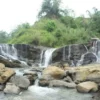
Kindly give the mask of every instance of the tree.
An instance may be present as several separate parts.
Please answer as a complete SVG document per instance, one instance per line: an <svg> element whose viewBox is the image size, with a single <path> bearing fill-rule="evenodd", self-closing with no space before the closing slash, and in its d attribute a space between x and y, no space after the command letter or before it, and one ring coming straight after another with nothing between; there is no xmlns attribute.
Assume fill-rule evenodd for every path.
<svg viewBox="0 0 100 100"><path fill-rule="evenodd" d="M40 11L38 15L38 17L44 17L45 16L50 18L51 17L59 17L60 16L60 12L62 12L62 10L60 8L61 0L44 0L42 4L41 10Z"/></svg>
<svg viewBox="0 0 100 100"><path fill-rule="evenodd" d="M0 43L6 43L8 41L9 37L9 35L4 31L0 31Z"/></svg>
<svg viewBox="0 0 100 100"><path fill-rule="evenodd" d="M100 11L97 11L99 10L94 7L93 10L95 12L91 13L92 12L88 11L90 18L90 27L91 31L94 31L100 33Z"/></svg>
<svg viewBox="0 0 100 100"><path fill-rule="evenodd" d="M30 28L30 27L29 23L24 23L22 24L17 26L17 28L12 31L11 34L11 38L16 37L14 36L19 36L25 33L22 31L24 31Z"/></svg>

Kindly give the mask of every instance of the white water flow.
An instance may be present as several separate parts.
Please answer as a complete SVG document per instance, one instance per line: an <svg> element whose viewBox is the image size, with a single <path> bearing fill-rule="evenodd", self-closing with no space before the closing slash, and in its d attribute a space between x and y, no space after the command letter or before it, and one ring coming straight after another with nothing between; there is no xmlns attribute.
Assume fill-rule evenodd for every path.
<svg viewBox="0 0 100 100"><path fill-rule="evenodd" d="M95 56L96 54L97 59L97 63L100 63L100 51L97 50L97 43L100 42L100 40L97 40L94 44L93 42L93 46L94 50L93 48L94 52Z"/></svg>
<svg viewBox="0 0 100 100"><path fill-rule="evenodd" d="M65 54L66 56L65 51L65 47L63 47L63 60L64 62L66 58Z"/></svg>
<svg viewBox="0 0 100 100"><path fill-rule="evenodd" d="M69 48L68 52L69 50L68 59L70 59L71 55L71 46L69 44Z"/></svg>
<svg viewBox="0 0 100 100"><path fill-rule="evenodd" d="M40 86L38 85L39 83L39 79L41 76L41 72L36 73L38 74L38 78L36 79L34 85L36 86Z"/></svg>
<svg viewBox="0 0 100 100"><path fill-rule="evenodd" d="M18 59L17 56L17 51L15 47L13 46L15 45L2 44L0 46L0 55L6 58L10 59L14 59L14 60Z"/></svg>
<svg viewBox="0 0 100 100"><path fill-rule="evenodd" d="M44 50L42 50L40 56L40 60L39 67L42 67L43 58Z"/></svg>
<svg viewBox="0 0 100 100"><path fill-rule="evenodd" d="M47 49L43 54L43 50L41 53L40 63L40 67L48 67L48 66L52 60L52 53L57 49L53 48L50 48L52 49ZM42 63L43 61L43 65Z"/></svg>
<svg viewBox="0 0 100 100"><path fill-rule="evenodd" d="M86 46L84 44L85 50L86 48L86 53L84 53L83 56L82 54L80 59L77 63L76 66L79 66L83 64L84 58L85 56L88 52L88 50Z"/></svg>

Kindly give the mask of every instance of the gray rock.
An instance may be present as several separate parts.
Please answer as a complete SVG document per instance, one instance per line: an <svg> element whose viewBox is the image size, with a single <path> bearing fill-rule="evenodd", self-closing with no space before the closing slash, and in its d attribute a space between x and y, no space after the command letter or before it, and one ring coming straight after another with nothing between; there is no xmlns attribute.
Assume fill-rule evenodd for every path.
<svg viewBox="0 0 100 100"><path fill-rule="evenodd" d="M70 83L60 80L52 80L51 82L50 80L49 86L52 87L62 87L71 88L75 88L76 86L76 84L74 83Z"/></svg>
<svg viewBox="0 0 100 100"><path fill-rule="evenodd" d="M19 94L20 92L20 88L14 84L12 83L7 83L5 89L4 88L4 93L15 94Z"/></svg>
<svg viewBox="0 0 100 100"><path fill-rule="evenodd" d="M30 71L24 71L26 72L22 75L29 79L31 85L32 84L33 84L38 77L37 73L33 71L32 71L28 70Z"/></svg>
<svg viewBox="0 0 100 100"><path fill-rule="evenodd" d="M26 89L29 87L30 83L30 82L26 77L22 76L13 76L10 80L10 82L15 84L17 86L21 88Z"/></svg>
<svg viewBox="0 0 100 100"><path fill-rule="evenodd" d="M73 82L71 78L71 77L68 76L63 79L63 80L67 82L71 82L69 83Z"/></svg>
<svg viewBox="0 0 100 100"><path fill-rule="evenodd" d="M5 86L3 84L1 85L0 86L0 91L3 91Z"/></svg>

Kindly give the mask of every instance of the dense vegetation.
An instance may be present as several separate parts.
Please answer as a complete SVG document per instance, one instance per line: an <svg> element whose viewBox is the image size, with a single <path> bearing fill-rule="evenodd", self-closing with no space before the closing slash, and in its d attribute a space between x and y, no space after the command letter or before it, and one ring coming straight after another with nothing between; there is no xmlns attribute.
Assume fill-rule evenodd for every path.
<svg viewBox="0 0 100 100"><path fill-rule="evenodd" d="M35 22L32 26L27 23L21 24L23 25L18 25L18 27L11 32L9 38L4 37L4 41L3 42L1 38L0 40L1 44L2 42L15 43L13 44L20 43L24 43L29 44L40 45L54 47L61 46L69 44L80 43L84 43L88 41L90 39L94 37L100 37L100 11L99 11L95 8L93 8L93 11L95 12L92 13L88 11L89 17L87 18L83 17L85 16L75 17L77 18L70 16L70 11L67 9L62 9L60 8L61 0L44 0L43 4L42 5L41 10L38 15L39 20ZM0 38L3 37L0 32Z"/></svg>

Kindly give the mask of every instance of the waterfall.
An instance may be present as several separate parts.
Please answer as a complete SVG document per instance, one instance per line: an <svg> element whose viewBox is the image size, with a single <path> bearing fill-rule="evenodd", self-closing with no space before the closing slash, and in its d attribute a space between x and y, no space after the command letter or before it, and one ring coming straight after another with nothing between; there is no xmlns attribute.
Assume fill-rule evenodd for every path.
<svg viewBox="0 0 100 100"><path fill-rule="evenodd" d="M63 60L64 62L66 58L65 54L66 56L65 52L66 48L64 46L63 49Z"/></svg>
<svg viewBox="0 0 100 100"><path fill-rule="evenodd" d="M53 48L50 48L52 49L47 49L46 51L42 51L40 57L40 65L39 63L40 67L46 67L51 63L52 59L52 53L57 49Z"/></svg>
<svg viewBox="0 0 100 100"><path fill-rule="evenodd" d="M69 44L69 48L68 52L69 50L68 59L70 59L71 53L71 46Z"/></svg>
<svg viewBox="0 0 100 100"><path fill-rule="evenodd" d="M11 59L15 60L18 59L17 55L17 51L15 47L13 46L15 45L4 44L0 44L0 56L5 57L3 58Z"/></svg>
<svg viewBox="0 0 100 100"><path fill-rule="evenodd" d="M87 52L81 56L80 61L79 59L76 65L77 66L79 66L83 64L84 58L87 53Z"/></svg>
<svg viewBox="0 0 100 100"><path fill-rule="evenodd" d="M42 50L40 56L40 60L39 67L42 67L43 58L44 52L44 50Z"/></svg>

